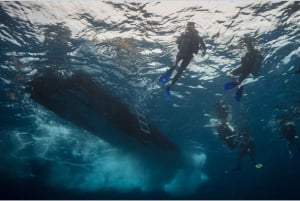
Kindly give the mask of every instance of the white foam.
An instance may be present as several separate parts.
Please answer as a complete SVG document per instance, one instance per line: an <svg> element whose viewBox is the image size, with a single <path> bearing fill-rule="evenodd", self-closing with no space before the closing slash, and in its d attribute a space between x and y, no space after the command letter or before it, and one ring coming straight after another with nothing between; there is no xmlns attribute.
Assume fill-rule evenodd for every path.
<svg viewBox="0 0 300 201"><path fill-rule="evenodd" d="M171 182L166 184L164 188L165 191L171 194L176 195L184 195L194 193L200 185L202 183L208 179L208 178L204 173L202 169L206 161L206 155L204 154L192 154L192 159L189 164L187 163L185 167L181 169L178 170L175 176L171 181Z"/></svg>
<svg viewBox="0 0 300 201"><path fill-rule="evenodd" d="M21 148L24 149L29 145L33 147L35 157L37 157L41 160L52 161L46 168L49 173L44 179L54 186L62 188L79 189L84 191L111 190L116 190L125 192L138 189L143 192L150 192L156 190L163 190L168 193L176 195L193 193L207 178L202 169L206 160L206 156L204 153L196 154L185 154L182 159L183 162L180 168L171 164L168 168L160 164L139 155L132 154L111 145L102 140L98 137L91 134L86 131L79 129L41 108L34 109L36 115L31 117L35 119L37 127L36 132L29 133L33 136L22 141L23 133L15 132L17 138ZM20 150L18 154L22 157L23 152ZM32 176L32 173L27 174Z"/></svg>

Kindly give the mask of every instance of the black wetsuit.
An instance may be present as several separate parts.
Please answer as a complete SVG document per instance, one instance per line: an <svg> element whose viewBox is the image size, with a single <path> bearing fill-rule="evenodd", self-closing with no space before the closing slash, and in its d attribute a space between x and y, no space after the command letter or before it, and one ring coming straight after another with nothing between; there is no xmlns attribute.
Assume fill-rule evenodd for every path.
<svg viewBox="0 0 300 201"><path fill-rule="evenodd" d="M220 101L221 102L217 102L214 107L215 109L215 113L216 111L217 116L222 122L226 122L228 115L229 115L230 109L229 105L226 105L224 102Z"/></svg>
<svg viewBox="0 0 300 201"><path fill-rule="evenodd" d="M226 144L231 150L234 149L236 144L234 139L235 139L234 131L230 129L230 127L226 124L222 124L217 127L217 131L219 136Z"/></svg>
<svg viewBox="0 0 300 201"><path fill-rule="evenodd" d="M300 145L298 141L297 142L296 130L296 126L294 124L290 123L281 123L280 130L281 133L284 138L286 139L288 147L289 151L288 149L290 155L293 156L293 147L298 149L300 152Z"/></svg>
<svg viewBox="0 0 300 201"><path fill-rule="evenodd" d="M175 65L170 68L170 73L172 73L176 67L178 63L182 60L182 61L178 70L177 69L177 73L169 86L169 88L177 81L192 59L193 58L193 54L197 54L199 50L199 44L203 50L204 55L206 51L206 47L202 39L199 35L198 31L194 29L188 29L177 39L176 43L178 44L178 48L179 50L176 59Z"/></svg>
<svg viewBox="0 0 300 201"><path fill-rule="evenodd" d="M262 61L262 57L260 53L256 50L252 49L253 50L248 51L241 61L241 66L235 69L230 73L233 75L240 75L239 80L240 83L249 76L250 72L251 73L256 76L258 75L258 72L253 72L255 69L256 65L262 65L259 63L257 63Z"/></svg>
<svg viewBox="0 0 300 201"><path fill-rule="evenodd" d="M296 130L295 125L291 124L285 124L283 125L282 125L280 129L281 133L283 136L288 142L293 144L294 142L295 144L296 134Z"/></svg>
<svg viewBox="0 0 300 201"><path fill-rule="evenodd" d="M237 168L233 170L240 170L241 168L241 160L244 156L248 155L250 158L253 164L255 165L255 160L254 155L255 157L255 151L253 139L249 136L240 136L239 139L238 143L239 149L238 159L237 164Z"/></svg>

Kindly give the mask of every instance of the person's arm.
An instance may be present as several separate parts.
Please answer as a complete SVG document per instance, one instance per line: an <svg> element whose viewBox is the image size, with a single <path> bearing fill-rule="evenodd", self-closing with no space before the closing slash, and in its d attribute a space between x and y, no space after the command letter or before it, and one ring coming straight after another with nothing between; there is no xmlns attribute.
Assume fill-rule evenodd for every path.
<svg viewBox="0 0 300 201"><path fill-rule="evenodd" d="M203 57L206 53L206 46L204 42L203 43L203 39L199 36L200 47L202 50L202 55Z"/></svg>
<svg viewBox="0 0 300 201"><path fill-rule="evenodd" d="M178 46L177 45L178 49L180 49L180 45L183 37L183 34L182 34L177 38L176 43Z"/></svg>

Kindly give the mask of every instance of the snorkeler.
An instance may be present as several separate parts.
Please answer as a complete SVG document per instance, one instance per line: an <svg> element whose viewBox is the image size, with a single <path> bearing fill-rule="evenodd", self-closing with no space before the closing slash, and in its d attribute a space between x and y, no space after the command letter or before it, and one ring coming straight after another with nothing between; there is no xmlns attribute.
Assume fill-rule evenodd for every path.
<svg viewBox="0 0 300 201"><path fill-rule="evenodd" d="M236 138L236 146L238 146L239 150L237 162L237 167L232 170L233 171L240 171L241 169L241 159L248 155L250 157L251 161L256 168L261 168L262 166L262 164L257 164L255 161L255 151L254 142L253 138L249 135L247 131L241 131Z"/></svg>
<svg viewBox="0 0 300 201"><path fill-rule="evenodd" d="M288 151L291 158L292 157L293 157L294 148L297 148L300 152L300 145L298 140L298 136L296 136L296 128L295 123L290 121L285 121L283 120L279 122L280 132L283 137L284 137L287 142Z"/></svg>
<svg viewBox="0 0 300 201"><path fill-rule="evenodd" d="M231 150L232 150L236 147L235 138L237 136L232 128L226 123L222 123L222 124L216 127L219 138L224 141L229 148Z"/></svg>
<svg viewBox="0 0 300 201"><path fill-rule="evenodd" d="M179 37L176 41L179 50L176 57L176 60L173 66L164 73L162 75L159 80L159 82L163 84L167 83L173 72L177 66L180 61L182 61L179 68L178 69L176 74L173 78L171 82L167 87L165 91L165 95L168 97L170 96L170 92L171 88L181 76L183 72L187 67L192 59L194 54L197 54L200 48L204 51L202 51L202 55L203 57L206 53L206 47L204 43L202 38L200 37L198 32L195 28L195 23L193 22L188 22L187 25L185 32Z"/></svg>
<svg viewBox="0 0 300 201"><path fill-rule="evenodd" d="M241 66L235 69L229 73L227 74L230 78L234 80L234 81L229 82L225 83L224 88L226 90L233 89L231 88L237 87L237 90L235 95L235 99L239 102L243 93L243 87L241 84L251 73L254 77L259 75L259 69L260 69L263 58L260 52L254 48L254 46L251 38L247 37L245 37L242 41L246 44L247 52L241 59ZM235 80L237 75L240 75L238 79L239 80Z"/></svg>
<svg viewBox="0 0 300 201"><path fill-rule="evenodd" d="M221 100L216 103L215 102L214 108L218 118L219 118L222 123L225 123L226 122L231 109L229 105L225 104L224 100Z"/></svg>

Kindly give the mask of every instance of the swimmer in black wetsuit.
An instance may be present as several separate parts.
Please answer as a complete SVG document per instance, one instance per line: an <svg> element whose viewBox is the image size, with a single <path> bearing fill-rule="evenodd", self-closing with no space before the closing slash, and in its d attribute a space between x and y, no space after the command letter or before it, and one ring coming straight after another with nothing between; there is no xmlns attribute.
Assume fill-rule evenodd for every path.
<svg viewBox="0 0 300 201"><path fill-rule="evenodd" d="M254 48L254 46L251 38L247 37L246 36L243 40L246 45L247 49L247 53L242 57L241 62L241 66L237 68L236 68L226 75L229 77L234 80L225 84L224 87L225 90L231 89L235 87L237 87L236 95L235 97L238 102L241 98L243 91L243 86L240 84L251 74L254 76L258 76L260 67L262 62L263 58L260 52ZM238 81L237 79L236 81L236 76L238 76L239 75Z"/></svg>
<svg viewBox="0 0 300 201"><path fill-rule="evenodd" d="M218 135L220 138L220 139L224 141L230 150L233 150L236 146L235 137L237 136L233 129L227 124L225 123L222 124L216 127Z"/></svg>
<svg viewBox="0 0 300 201"><path fill-rule="evenodd" d="M250 158L253 165L256 165L255 158L254 159L255 153L254 141L253 139L247 132L243 131L244 132L240 132L236 139L236 146L238 146L239 150L237 162L237 167L233 169L233 171L237 171L241 170L241 159L246 156L248 155Z"/></svg>
<svg viewBox="0 0 300 201"><path fill-rule="evenodd" d="M179 68L178 69L176 74L173 78L171 82L167 87L165 93L166 96L170 96L170 92L171 88L181 76L184 70L186 69L193 57L193 55L198 53L199 49L203 49L202 54L203 57L206 53L206 47L203 41L198 32L195 28L195 23L193 22L187 22L187 27L184 33L180 35L180 36L176 41L179 50L176 57L176 60L173 66L165 72L161 80L162 84L167 82L169 77L170 77L180 61L182 61Z"/></svg>
<svg viewBox="0 0 300 201"><path fill-rule="evenodd" d="M279 122L280 132L283 137L284 137L287 142L288 150L290 157L293 157L294 155L294 148L298 149L300 152L300 144L298 140L298 136L296 136L296 126L294 123L294 122L289 121L285 121L283 120Z"/></svg>
<svg viewBox="0 0 300 201"><path fill-rule="evenodd" d="M228 116L230 112L230 106L226 104L225 103L223 100L221 100L216 103L215 102L214 108L218 118L220 119L222 123L225 123L227 120Z"/></svg>

